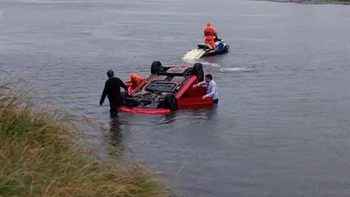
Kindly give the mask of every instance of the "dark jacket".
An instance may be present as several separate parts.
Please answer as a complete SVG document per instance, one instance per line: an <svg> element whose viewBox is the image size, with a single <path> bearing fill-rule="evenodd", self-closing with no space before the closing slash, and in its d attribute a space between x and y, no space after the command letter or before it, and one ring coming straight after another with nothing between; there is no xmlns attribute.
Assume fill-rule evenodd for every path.
<svg viewBox="0 0 350 197"><path fill-rule="evenodd" d="M127 88L123 81L122 82L119 78L114 77L110 78L106 81L104 89L101 97L100 104L101 105L102 105L107 95L109 100L117 105L121 105L123 102L123 97L122 97L120 89L122 87L127 93Z"/></svg>

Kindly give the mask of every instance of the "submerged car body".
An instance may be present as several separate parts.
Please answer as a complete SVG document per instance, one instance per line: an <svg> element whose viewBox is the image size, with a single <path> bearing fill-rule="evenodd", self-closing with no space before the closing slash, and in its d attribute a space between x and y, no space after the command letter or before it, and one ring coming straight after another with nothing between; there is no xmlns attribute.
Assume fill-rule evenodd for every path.
<svg viewBox="0 0 350 197"><path fill-rule="evenodd" d="M169 113L174 110L189 107L203 105L212 105L213 102L212 98L201 99L206 92L206 88L204 87L192 88L193 85L204 79L204 74L202 66L200 63L196 63L193 67L187 66L174 66L166 67L162 66L160 62L153 62L151 69L151 75L146 79L137 87L129 92L130 93L124 97L124 105L119 109L124 112L131 112L149 114L162 114Z"/></svg>

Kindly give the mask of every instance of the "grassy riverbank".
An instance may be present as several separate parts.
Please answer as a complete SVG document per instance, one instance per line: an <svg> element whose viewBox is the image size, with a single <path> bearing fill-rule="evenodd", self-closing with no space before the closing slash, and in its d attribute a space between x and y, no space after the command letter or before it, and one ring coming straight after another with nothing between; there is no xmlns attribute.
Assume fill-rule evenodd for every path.
<svg viewBox="0 0 350 197"><path fill-rule="evenodd" d="M4 86L0 86L0 197L14 196L21 197L37 197L41 196L54 197L102 197L106 196L113 197L157 197L168 196L165 186L153 173L136 164L128 163L117 160L103 160L94 155L91 150L82 149L79 141L83 141L84 136L72 123L73 118L64 114L48 112L34 108L24 94L18 93L12 93Z"/></svg>

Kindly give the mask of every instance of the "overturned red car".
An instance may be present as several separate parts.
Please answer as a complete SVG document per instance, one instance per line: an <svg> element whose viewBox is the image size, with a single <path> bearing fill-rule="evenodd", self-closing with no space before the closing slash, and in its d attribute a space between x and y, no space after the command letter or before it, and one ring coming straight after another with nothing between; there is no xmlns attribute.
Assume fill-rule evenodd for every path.
<svg viewBox="0 0 350 197"><path fill-rule="evenodd" d="M154 61L151 66L151 75L147 78L137 87L129 92L124 98L124 105L119 108L123 112L130 112L148 114L166 114L179 109L197 106L204 106L213 105L213 99L209 97L203 100L202 97L206 92L206 88L204 87L193 88L192 86L200 81L203 81L204 77L203 65L197 62L193 67L187 66L171 66L167 67L162 65L159 61Z"/></svg>

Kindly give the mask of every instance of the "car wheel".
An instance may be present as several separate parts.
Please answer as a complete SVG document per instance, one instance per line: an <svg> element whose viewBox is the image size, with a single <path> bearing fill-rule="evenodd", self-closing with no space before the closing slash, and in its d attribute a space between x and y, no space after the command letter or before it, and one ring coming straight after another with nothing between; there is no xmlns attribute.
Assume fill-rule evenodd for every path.
<svg viewBox="0 0 350 197"><path fill-rule="evenodd" d="M164 108L172 110L172 111L177 109L177 100L175 96L173 95L175 94L167 94L165 97L164 104Z"/></svg>
<svg viewBox="0 0 350 197"><path fill-rule="evenodd" d="M160 64L162 63L158 61L154 61L151 66L151 74L159 74L157 73L162 72L163 68L162 64Z"/></svg>
<svg viewBox="0 0 350 197"><path fill-rule="evenodd" d="M192 75L195 75L200 83L202 81L204 80L204 74L203 67L201 63L195 63L192 70Z"/></svg>

